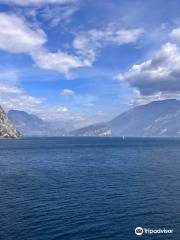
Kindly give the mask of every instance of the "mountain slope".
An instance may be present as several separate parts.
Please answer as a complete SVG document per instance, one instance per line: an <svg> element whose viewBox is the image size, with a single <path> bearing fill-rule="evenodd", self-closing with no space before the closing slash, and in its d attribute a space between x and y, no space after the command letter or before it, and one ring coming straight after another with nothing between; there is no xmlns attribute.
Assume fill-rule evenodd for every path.
<svg viewBox="0 0 180 240"><path fill-rule="evenodd" d="M106 125L108 124L96 124L98 125L93 125L89 126L70 132L70 135L81 136L111 136L111 129Z"/></svg>
<svg viewBox="0 0 180 240"><path fill-rule="evenodd" d="M110 129L111 136L126 136L139 137L143 137L160 136L158 137L167 136L180 136L180 101L173 99L169 99L167 100L159 101L155 101L148 104L139 106L131 109L121 114L115 118L105 124L107 129ZM83 129L74 131L75 136L79 131L83 137L87 133L82 131ZM88 134L92 136L99 136L95 133L89 131ZM91 126L84 128L85 130L90 128ZM98 129L95 130L98 132Z"/></svg>
<svg viewBox="0 0 180 240"><path fill-rule="evenodd" d="M37 115L32 114L28 114L27 112L15 110L10 110L8 113L8 117L15 127L25 136L62 136L66 134L66 132L56 123L46 122L36 116Z"/></svg>
<svg viewBox="0 0 180 240"><path fill-rule="evenodd" d="M108 123L108 124L112 130L112 134L116 136L123 136L121 135L128 136L178 136L180 129L180 102L174 99L169 100L159 101L152 102L148 104L136 107L120 115Z"/></svg>
<svg viewBox="0 0 180 240"><path fill-rule="evenodd" d="M0 107L0 138L20 138L21 136L21 134L13 127L9 121L7 116L5 112L1 106Z"/></svg>

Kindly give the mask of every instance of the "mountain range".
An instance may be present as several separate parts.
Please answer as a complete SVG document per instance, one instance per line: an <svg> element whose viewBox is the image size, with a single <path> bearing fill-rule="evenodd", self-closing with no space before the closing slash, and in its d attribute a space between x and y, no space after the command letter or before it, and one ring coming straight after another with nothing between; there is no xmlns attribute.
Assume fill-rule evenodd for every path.
<svg viewBox="0 0 180 240"><path fill-rule="evenodd" d="M22 111L12 110L7 113L8 117L11 122L19 132L20 132L25 136L117 136L140 137L151 137L156 136L160 137L173 136L180 136L180 101L173 99L166 99L168 100L157 101L151 102L151 103L135 107L129 110L124 112L108 122L101 123L95 124L71 131L69 127L68 130L65 125L57 122L46 122L34 115Z"/></svg>
<svg viewBox="0 0 180 240"><path fill-rule="evenodd" d="M58 123L52 122L48 122L44 121L35 115L34 114L30 114L24 111L12 110L10 110L7 114L8 118L18 131L19 131L25 136L33 136L37 137L46 136L62 136L67 135L67 131L65 131L63 127Z"/></svg>
<svg viewBox="0 0 180 240"><path fill-rule="evenodd" d="M155 101L148 104L135 107L119 115L115 118L108 122L96 125L87 126L86 128L79 129L70 133L73 135L78 136L103 136L103 134L107 136L117 136L140 137L151 137L156 136L160 137L167 136L180 136L180 101L173 99L166 100L160 101Z"/></svg>

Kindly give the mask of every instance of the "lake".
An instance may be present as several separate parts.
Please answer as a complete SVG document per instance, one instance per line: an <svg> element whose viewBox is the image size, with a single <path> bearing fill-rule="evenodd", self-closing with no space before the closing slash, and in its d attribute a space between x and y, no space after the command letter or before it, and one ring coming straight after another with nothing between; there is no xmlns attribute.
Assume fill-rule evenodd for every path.
<svg viewBox="0 0 180 240"><path fill-rule="evenodd" d="M180 139L176 138L124 138L77 138L27 138L19 140L0 140L0 239L5 240L99 240L167 239L179 240L180 230ZM137 226L154 229L161 228L173 229L174 233L167 236L159 234L153 236L147 235L143 238L135 235L134 231Z"/></svg>

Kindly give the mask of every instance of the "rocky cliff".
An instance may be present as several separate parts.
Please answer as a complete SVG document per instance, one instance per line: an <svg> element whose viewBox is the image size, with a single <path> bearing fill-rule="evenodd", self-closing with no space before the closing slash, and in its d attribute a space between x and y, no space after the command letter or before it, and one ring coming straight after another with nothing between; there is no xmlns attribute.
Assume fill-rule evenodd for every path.
<svg viewBox="0 0 180 240"><path fill-rule="evenodd" d="M9 121L7 116L5 112L1 106L0 107L0 138L20 138L21 136L21 134L13 127Z"/></svg>

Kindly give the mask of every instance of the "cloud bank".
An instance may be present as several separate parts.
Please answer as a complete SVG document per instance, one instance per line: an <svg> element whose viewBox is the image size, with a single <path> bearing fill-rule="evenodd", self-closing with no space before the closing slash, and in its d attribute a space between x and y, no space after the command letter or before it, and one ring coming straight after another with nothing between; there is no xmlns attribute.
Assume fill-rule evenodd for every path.
<svg viewBox="0 0 180 240"><path fill-rule="evenodd" d="M84 67L91 67L96 59L96 55L97 51L105 45L110 43L117 45L132 43L136 42L139 38L143 31L142 29L115 29L109 27L103 31L94 29L76 36L73 42L73 46L76 51L76 54L70 54L61 50L54 52L50 52L45 46L48 40L48 37L44 31L39 27L30 25L25 19L21 17L14 14L0 13L0 49L12 53L24 53L29 54L32 58L37 66L42 69L56 71L63 74L67 77L71 76L70 71L72 69Z"/></svg>
<svg viewBox="0 0 180 240"><path fill-rule="evenodd" d="M149 59L139 64L133 65L127 72L118 74L114 79L127 82L130 86L136 90L136 96L140 101L140 97L145 100L150 99L150 100L166 98L180 97L179 92L180 94L180 27L172 30L169 36L170 38L170 42L165 43L160 50L155 51L151 59Z"/></svg>

